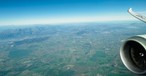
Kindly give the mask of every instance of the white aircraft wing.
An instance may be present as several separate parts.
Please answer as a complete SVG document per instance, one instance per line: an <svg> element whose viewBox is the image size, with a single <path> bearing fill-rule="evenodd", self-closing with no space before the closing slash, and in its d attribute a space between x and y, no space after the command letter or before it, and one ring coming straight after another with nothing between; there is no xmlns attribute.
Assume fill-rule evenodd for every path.
<svg viewBox="0 0 146 76"><path fill-rule="evenodd" d="M131 15L140 20L144 22L146 22L146 17L139 14L133 11L131 7L128 11Z"/></svg>

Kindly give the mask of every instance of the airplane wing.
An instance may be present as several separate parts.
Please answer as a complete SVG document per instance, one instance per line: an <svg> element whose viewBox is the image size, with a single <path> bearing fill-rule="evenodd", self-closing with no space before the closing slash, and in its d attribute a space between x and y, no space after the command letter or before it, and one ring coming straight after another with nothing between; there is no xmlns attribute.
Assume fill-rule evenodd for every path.
<svg viewBox="0 0 146 76"><path fill-rule="evenodd" d="M139 14L133 11L131 7L128 11L131 15L140 20L146 23L146 17Z"/></svg>

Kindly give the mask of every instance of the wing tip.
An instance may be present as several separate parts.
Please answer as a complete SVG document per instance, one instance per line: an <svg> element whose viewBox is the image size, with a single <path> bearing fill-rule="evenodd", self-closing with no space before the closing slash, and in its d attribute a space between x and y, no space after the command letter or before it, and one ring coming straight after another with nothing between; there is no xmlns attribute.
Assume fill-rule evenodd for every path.
<svg viewBox="0 0 146 76"><path fill-rule="evenodd" d="M128 12L131 12L132 10L132 8L130 8L129 7Z"/></svg>
<svg viewBox="0 0 146 76"><path fill-rule="evenodd" d="M128 10L128 14L129 13L136 18L146 23L146 17L142 16L143 15L138 14L131 9L133 8L129 8Z"/></svg>

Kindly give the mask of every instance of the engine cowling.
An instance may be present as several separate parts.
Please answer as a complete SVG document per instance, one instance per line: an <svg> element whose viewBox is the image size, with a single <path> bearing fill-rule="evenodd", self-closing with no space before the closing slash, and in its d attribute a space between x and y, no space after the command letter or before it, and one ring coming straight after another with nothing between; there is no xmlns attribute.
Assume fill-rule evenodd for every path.
<svg viewBox="0 0 146 76"><path fill-rule="evenodd" d="M140 35L136 36L129 38L125 41L120 49L120 56L122 61L127 68L134 73L139 74L146 74L146 35Z"/></svg>

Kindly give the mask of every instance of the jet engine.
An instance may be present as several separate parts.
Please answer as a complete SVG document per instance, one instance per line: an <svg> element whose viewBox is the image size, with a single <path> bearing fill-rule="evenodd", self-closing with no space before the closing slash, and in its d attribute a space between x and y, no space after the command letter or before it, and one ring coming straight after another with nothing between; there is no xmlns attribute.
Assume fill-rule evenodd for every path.
<svg viewBox="0 0 146 76"><path fill-rule="evenodd" d="M136 36L129 38L125 41L120 49L120 56L122 61L127 68L134 73L139 74L146 74L146 35L140 35Z"/></svg>

